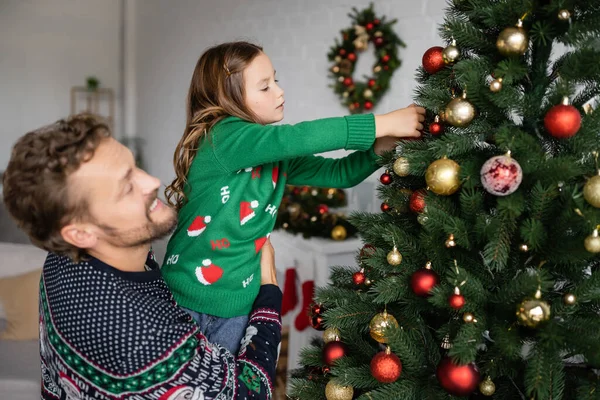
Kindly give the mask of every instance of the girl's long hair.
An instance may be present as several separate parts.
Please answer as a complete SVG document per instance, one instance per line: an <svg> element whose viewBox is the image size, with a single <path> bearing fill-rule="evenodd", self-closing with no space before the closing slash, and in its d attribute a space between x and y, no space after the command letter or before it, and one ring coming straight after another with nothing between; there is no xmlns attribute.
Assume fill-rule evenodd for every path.
<svg viewBox="0 0 600 400"><path fill-rule="evenodd" d="M235 116L251 122L258 122L258 118L245 104L245 96L243 76L243 72L256 56L262 53L262 47L246 42L231 42L218 45L206 50L198 60L191 81L187 101L187 119L185 131L176 148L174 156L174 164L176 177L173 181L165 190L165 196L168 202L178 210L183 206L186 200L184 190L191 165L201 141L207 137L212 127L227 116Z"/></svg>

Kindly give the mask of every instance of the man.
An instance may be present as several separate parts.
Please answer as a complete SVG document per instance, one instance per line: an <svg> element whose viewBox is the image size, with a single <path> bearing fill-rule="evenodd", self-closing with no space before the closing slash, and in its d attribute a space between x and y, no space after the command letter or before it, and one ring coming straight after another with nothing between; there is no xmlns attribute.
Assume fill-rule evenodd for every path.
<svg viewBox="0 0 600 400"><path fill-rule="evenodd" d="M131 152L112 137L109 128L93 115L77 115L26 134L14 146L9 164L3 178L4 200L9 211L34 244L49 251L40 282L40 344L43 399L197 399L271 398L281 332L280 313L281 293L276 283L272 248L267 244L262 253L262 285L248 323L247 344L236 356L208 342L188 314L178 308L162 278L157 263L149 251L151 241L169 234L176 225L176 213L157 198L160 181L136 167Z"/></svg>

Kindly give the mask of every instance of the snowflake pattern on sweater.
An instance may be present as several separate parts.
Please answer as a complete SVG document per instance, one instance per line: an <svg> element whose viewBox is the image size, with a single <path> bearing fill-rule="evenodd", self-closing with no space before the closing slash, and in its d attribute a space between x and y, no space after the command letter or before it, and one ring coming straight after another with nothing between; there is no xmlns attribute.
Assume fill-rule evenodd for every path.
<svg viewBox="0 0 600 400"><path fill-rule="evenodd" d="M247 324L255 334L243 353L236 358L226 350L207 341L189 315L178 307L162 278L157 264L150 256L146 263L148 272L122 272L96 259L75 263L65 257L48 254L40 283L40 347L42 382L41 399L79 400L90 399L154 399L165 400L188 399L270 399L281 335L280 310L281 292L275 285L262 286Z"/></svg>

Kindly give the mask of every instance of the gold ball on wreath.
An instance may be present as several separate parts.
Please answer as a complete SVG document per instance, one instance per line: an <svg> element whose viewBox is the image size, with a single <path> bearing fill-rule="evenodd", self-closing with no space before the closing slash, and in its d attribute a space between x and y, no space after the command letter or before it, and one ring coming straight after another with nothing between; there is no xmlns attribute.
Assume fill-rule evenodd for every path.
<svg viewBox="0 0 600 400"><path fill-rule="evenodd" d="M343 386L339 384L332 380L327 383L325 390L325 395L327 400L352 400L354 393L353 386Z"/></svg>
<svg viewBox="0 0 600 400"><path fill-rule="evenodd" d="M600 175L596 175L587 181L584 187L583 194L586 201L591 205L596 208L600 208Z"/></svg>
<svg viewBox="0 0 600 400"><path fill-rule="evenodd" d="M339 339L341 335L340 331L337 328L333 327L328 327L323 333L323 339L325 343L328 343L333 341L340 340Z"/></svg>
<svg viewBox="0 0 600 400"><path fill-rule="evenodd" d="M341 225L337 225L332 229L331 234L331 238L334 240L338 241L342 241L346 239L347 237L347 231L345 227Z"/></svg>
<svg viewBox="0 0 600 400"><path fill-rule="evenodd" d="M364 97L367 98L371 98L373 95L373 93L371 89L366 89L363 93Z"/></svg>
<svg viewBox="0 0 600 400"><path fill-rule="evenodd" d="M459 164L452 160L445 157L443 158L432 162L426 170L425 179L428 186L431 191L439 195L450 195L454 193L459 189L461 184L459 176L460 172L460 168Z"/></svg>
<svg viewBox="0 0 600 400"><path fill-rule="evenodd" d="M506 56L523 55L527 50L529 43L527 32L523 29L521 20L519 20L518 24L512 27L508 27L503 30L498 37L496 44L497 48L502 55Z"/></svg>
<svg viewBox="0 0 600 400"><path fill-rule="evenodd" d="M592 253L597 254L595 253L600 253L600 235L598 229L594 229L593 233L591 235L587 236L584 242L585 249L589 252Z"/></svg>
<svg viewBox="0 0 600 400"><path fill-rule="evenodd" d="M540 299L535 298L533 299L527 299L523 301L518 305L516 313L518 320L521 324L531 328L535 328L540 324L548 320L551 315L551 309L547 302Z"/></svg>
<svg viewBox="0 0 600 400"><path fill-rule="evenodd" d="M410 173L410 166L407 158L403 157L398 157L394 162L393 166L393 170L395 174L401 177L405 177L409 175Z"/></svg>
<svg viewBox="0 0 600 400"><path fill-rule="evenodd" d="M369 325L370 333L371 337L380 343L387 343L388 339L386 336L386 330L391 327L398 328L399 325L396 319L385 311L382 313L380 313L374 316Z"/></svg>
<svg viewBox="0 0 600 400"><path fill-rule="evenodd" d="M479 385L479 391L485 396L492 396L495 392L496 388L494 383L489 376L487 378L482 381Z"/></svg>
<svg viewBox="0 0 600 400"><path fill-rule="evenodd" d="M394 247L387 255L387 260L388 264L396 266L401 264L402 260L402 255L398 250L396 246L394 246Z"/></svg>
<svg viewBox="0 0 600 400"><path fill-rule="evenodd" d="M337 66L334 66L331 68L332 72L337 74L338 72L339 74L340 70L339 66L335 65Z"/></svg>
<svg viewBox="0 0 600 400"><path fill-rule="evenodd" d="M464 96L459 98L455 98L449 102L444 111L445 121L451 125L457 127L466 127L472 121L475 116L475 110L472 104Z"/></svg>
<svg viewBox="0 0 600 400"><path fill-rule="evenodd" d="M381 72L382 67L378 65L374 67L373 70L374 73L378 73Z"/></svg>

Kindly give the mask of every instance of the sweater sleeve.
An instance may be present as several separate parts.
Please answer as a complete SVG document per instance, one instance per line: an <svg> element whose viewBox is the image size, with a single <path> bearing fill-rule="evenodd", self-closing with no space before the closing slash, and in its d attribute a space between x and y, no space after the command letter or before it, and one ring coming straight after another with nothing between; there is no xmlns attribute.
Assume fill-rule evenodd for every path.
<svg viewBox="0 0 600 400"><path fill-rule="evenodd" d="M196 347L191 349L189 358L174 358L170 362L180 362L178 377L187 376L189 380L183 385L190 394L194 392L193 399L213 399L225 395L223 398L242 399L272 399L281 335L281 324L280 313L282 293L278 286L272 285L262 285L255 302L249 320L245 338L239 353L236 357L220 346L207 342L205 337L198 332L195 336ZM174 376L161 384L165 392L181 386L182 379ZM166 330L153 336L158 340L162 340L166 337L171 337L173 348L181 345L185 338L173 338ZM146 345L152 346L152 342Z"/></svg>
<svg viewBox="0 0 600 400"><path fill-rule="evenodd" d="M374 152L372 147L366 151L355 152L345 157L338 159L330 159L319 156L309 156L299 157L290 161L288 171L287 169L288 179L287 183L293 185L306 185L322 187L331 187L340 189L353 187L361 182L369 176L379 168L377 161L378 157Z"/></svg>
<svg viewBox="0 0 600 400"><path fill-rule="evenodd" d="M339 149L356 150L367 150L373 145L375 138L375 120L372 114L321 119L313 121L304 122L293 125L262 125L241 120L237 118L225 119L214 127L211 132L213 150L216 160L225 171L229 173L246 168Z"/></svg>

